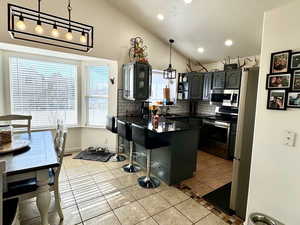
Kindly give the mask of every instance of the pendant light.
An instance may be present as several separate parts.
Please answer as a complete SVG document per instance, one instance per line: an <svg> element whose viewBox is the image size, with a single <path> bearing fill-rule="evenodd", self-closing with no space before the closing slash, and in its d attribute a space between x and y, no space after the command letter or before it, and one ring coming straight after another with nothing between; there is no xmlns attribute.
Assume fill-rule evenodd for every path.
<svg viewBox="0 0 300 225"><path fill-rule="evenodd" d="M35 0L37 3L37 9L32 9L8 3L8 12L7 16L8 24L8 31L13 39L18 39L23 41L27 41L59 47L86 52L90 51L93 47L94 37L94 30L93 26L72 20L72 13L71 0L63 0L67 2L67 7L68 17L66 18L61 17L41 11L41 3L45 0ZM32 27L34 29L27 29Z"/></svg>
<svg viewBox="0 0 300 225"><path fill-rule="evenodd" d="M68 31L65 35L65 37L68 41L72 41L73 40L73 36L71 26L71 10L72 12L71 2L72 1L68 0L68 5L67 9L68 9L69 22L69 26Z"/></svg>
<svg viewBox="0 0 300 225"><path fill-rule="evenodd" d="M171 59L172 54L171 56L172 52L172 46L174 42L174 40L172 39L169 40L170 50L170 62L168 68L163 71L163 78L166 79L175 79L176 77L176 68L175 70L172 66Z"/></svg>
<svg viewBox="0 0 300 225"><path fill-rule="evenodd" d="M42 26L42 24L40 18L40 8L41 0L38 0L38 17L37 24L35 28L35 32L38 34L43 34L44 30Z"/></svg>

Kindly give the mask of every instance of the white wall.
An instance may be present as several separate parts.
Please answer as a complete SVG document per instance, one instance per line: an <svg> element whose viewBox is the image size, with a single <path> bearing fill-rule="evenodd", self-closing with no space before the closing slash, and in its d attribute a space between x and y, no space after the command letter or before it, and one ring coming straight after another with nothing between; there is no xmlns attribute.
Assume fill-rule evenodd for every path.
<svg viewBox="0 0 300 225"><path fill-rule="evenodd" d="M249 197L247 214L254 212L262 212L274 217L288 225L300 225L300 161L300 119L300 110L294 109L289 109L286 111L274 111L266 109L267 101L267 91L265 90L266 74L269 73L270 60L270 56L272 52L291 49L294 50L300 50L300 31L299 26L300 16L299 12L300 6L300 1L294 1L288 5L265 13L262 43L260 75L255 128L255 134L253 146ZM295 147L291 148L282 145L282 134L284 130L290 130L298 133L298 138Z"/></svg>
<svg viewBox="0 0 300 225"><path fill-rule="evenodd" d="M11 39L7 31L7 2L12 3L35 9L37 1L11 0L2 0L0 3L0 13L1 17L0 24L0 42L3 42L64 52L115 60L117 61L119 69L114 73L119 74L114 88L109 92L113 95L110 101L110 114L116 114L117 98L117 87L121 87L121 75L120 70L123 63L128 63L128 52L130 45L130 38L137 36L141 36L148 47L149 62L154 69L163 69L169 64L169 49L167 44L161 41L151 33L136 23L117 9L113 7L105 0L72 0L72 19L76 21L86 23L94 26L95 32L95 38L94 49L88 53L83 53L65 49L23 41ZM107 138L110 143L115 143L116 139L114 135L103 129L86 129L75 129L70 133L67 145L69 149L73 150L79 147L83 148L91 144L103 144ZM68 1L54 0L49 1L42 1L41 6L42 11L66 18L67 14L66 5ZM186 60L181 54L175 52L173 59L173 63L178 72L184 72Z"/></svg>
<svg viewBox="0 0 300 225"><path fill-rule="evenodd" d="M72 19L76 21L86 23L94 26L95 32L95 47L90 53L83 53L65 49L11 39L7 31L7 3L13 3L30 8L36 9L37 1L11 0L2 0L0 3L0 13L1 17L0 24L0 41L5 42L19 44L23 44L27 46L44 48L78 54L110 59L118 61L119 67L128 61L128 53L130 42L130 38L137 36L144 38L144 42L148 47L149 63L156 69L164 69L168 64L169 59L168 46L151 33L136 23L117 9L113 7L105 0L72 0ZM67 18L67 12L66 7L67 1L55 0L49 1L42 1L40 10ZM183 71L185 68L185 58L181 55L177 53L174 56L174 65L179 71Z"/></svg>

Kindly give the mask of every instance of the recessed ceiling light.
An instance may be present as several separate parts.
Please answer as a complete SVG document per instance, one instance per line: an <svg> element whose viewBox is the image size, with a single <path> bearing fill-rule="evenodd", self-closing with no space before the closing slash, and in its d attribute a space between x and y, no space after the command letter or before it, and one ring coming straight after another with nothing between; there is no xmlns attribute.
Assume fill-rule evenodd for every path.
<svg viewBox="0 0 300 225"><path fill-rule="evenodd" d="M233 45L233 41L229 39L225 41L225 45L229 47Z"/></svg>
<svg viewBox="0 0 300 225"><path fill-rule="evenodd" d="M193 1L191 0L185 0L183 1L187 4L189 4Z"/></svg>
<svg viewBox="0 0 300 225"><path fill-rule="evenodd" d="M203 53L205 51L203 47L200 47L196 50L200 53Z"/></svg>
<svg viewBox="0 0 300 225"><path fill-rule="evenodd" d="M164 21L164 16L162 14L158 14L157 17L158 19L162 21L163 19Z"/></svg>

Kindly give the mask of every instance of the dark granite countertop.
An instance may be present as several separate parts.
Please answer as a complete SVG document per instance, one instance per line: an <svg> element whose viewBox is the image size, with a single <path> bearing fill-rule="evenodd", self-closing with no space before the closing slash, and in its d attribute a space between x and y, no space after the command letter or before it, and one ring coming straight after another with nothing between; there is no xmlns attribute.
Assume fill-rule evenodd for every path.
<svg viewBox="0 0 300 225"><path fill-rule="evenodd" d="M149 130L156 133L160 133L177 132L181 131L190 130L194 128L187 123L180 122L178 121L174 121L167 119L161 118L158 125L158 128L154 128L151 121L151 118L148 119L139 117L130 117L123 116L116 118L121 121L126 122L147 128Z"/></svg>
<svg viewBox="0 0 300 225"><path fill-rule="evenodd" d="M214 114L204 114L198 113L194 114L190 113L184 113L180 114L175 114L166 116L167 119L178 118L198 118L203 119L201 118L206 118L211 117L216 115Z"/></svg>

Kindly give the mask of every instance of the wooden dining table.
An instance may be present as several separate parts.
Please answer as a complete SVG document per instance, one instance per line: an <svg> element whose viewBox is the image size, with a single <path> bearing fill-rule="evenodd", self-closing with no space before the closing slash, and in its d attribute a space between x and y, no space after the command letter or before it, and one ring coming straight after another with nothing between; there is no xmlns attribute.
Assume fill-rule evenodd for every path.
<svg viewBox="0 0 300 225"><path fill-rule="evenodd" d="M30 136L28 133L19 134L15 134L13 138L15 139L30 140L29 148L24 150L24 151L13 154L0 155L0 160L6 160L6 184L13 182L20 181L33 178L36 178L37 182L37 197L36 199L37 207L40 213L42 225L49 225L48 218L48 212L50 204L51 198L49 190L49 168L55 168L59 166L59 162L57 154L55 150L53 139L52 135L50 131L42 131L38 132L32 132Z"/></svg>

